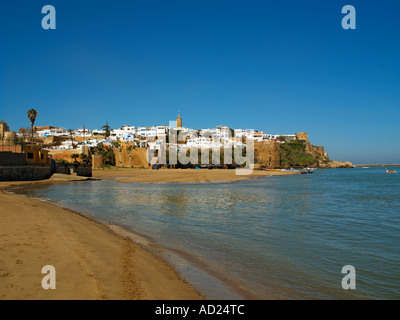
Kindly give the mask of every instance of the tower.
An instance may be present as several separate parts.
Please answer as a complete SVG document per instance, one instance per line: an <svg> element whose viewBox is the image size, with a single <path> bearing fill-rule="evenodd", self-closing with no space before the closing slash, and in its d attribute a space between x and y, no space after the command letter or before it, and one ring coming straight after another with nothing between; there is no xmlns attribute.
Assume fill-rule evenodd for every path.
<svg viewBox="0 0 400 320"><path fill-rule="evenodd" d="M3 141L4 140L6 135L9 131L9 127L8 127L7 123L2 120L0 122L0 141Z"/></svg>
<svg viewBox="0 0 400 320"><path fill-rule="evenodd" d="M303 140L307 142L308 142L308 134L304 132L298 132L300 133L296 133L296 138L299 140Z"/></svg>
<svg viewBox="0 0 400 320"><path fill-rule="evenodd" d="M178 116L176 120L177 125L178 129L180 127L182 127L182 118L181 118L179 113L178 112Z"/></svg>

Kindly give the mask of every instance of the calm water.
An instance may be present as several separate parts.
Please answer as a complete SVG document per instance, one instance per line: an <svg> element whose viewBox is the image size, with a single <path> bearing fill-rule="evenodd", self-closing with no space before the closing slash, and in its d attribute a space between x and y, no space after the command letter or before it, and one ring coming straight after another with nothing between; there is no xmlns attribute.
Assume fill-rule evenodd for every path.
<svg viewBox="0 0 400 320"><path fill-rule="evenodd" d="M396 168L397 174L385 174L383 167L317 170L316 174L260 178L256 180L243 182L202 184L145 184L119 183L112 181L92 181L55 185L40 189L19 191L27 195L48 199L60 205L89 214L98 219L127 227L135 233L145 235L153 242L167 249L165 255L173 260L179 270L209 297L217 299L229 298L352 299L400 299L400 168ZM346 265L353 265L356 270L356 290L345 290L341 288L342 268Z"/></svg>

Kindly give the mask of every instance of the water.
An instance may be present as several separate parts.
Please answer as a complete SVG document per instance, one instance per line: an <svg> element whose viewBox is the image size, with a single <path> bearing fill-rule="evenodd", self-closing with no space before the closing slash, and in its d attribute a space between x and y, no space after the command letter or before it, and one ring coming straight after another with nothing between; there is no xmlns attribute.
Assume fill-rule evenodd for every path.
<svg viewBox="0 0 400 320"><path fill-rule="evenodd" d="M318 170L313 175L279 176L261 178L257 180L228 183L171 184L165 183L154 184L120 183L113 181L98 181L78 182L19 191L27 195L50 200L58 204L90 215L98 219L125 227L138 234L145 235L150 241L167 249L165 254L190 281L210 298L299 299L400 299L400 178L399 167L396 174L385 174L382 167ZM344 265L353 265L356 270L356 290L342 290L341 281L344 276L341 272Z"/></svg>

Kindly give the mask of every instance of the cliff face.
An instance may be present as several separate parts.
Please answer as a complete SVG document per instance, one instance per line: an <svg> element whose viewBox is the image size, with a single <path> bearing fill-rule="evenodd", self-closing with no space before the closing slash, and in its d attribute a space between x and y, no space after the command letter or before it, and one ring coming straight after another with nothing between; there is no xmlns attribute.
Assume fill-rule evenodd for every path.
<svg viewBox="0 0 400 320"><path fill-rule="evenodd" d="M273 141L269 142L255 142L254 147L254 153L255 163L262 168L279 168L302 167L336 168L352 168L353 166L351 162L333 161L329 160L328 156L323 146L316 146L311 144L308 140L308 136L305 132L300 135L296 134L298 139L281 144Z"/></svg>
<svg viewBox="0 0 400 320"><path fill-rule="evenodd" d="M308 141L306 147L306 152L307 152L313 156L313 157L319 161L322 161L327 160L327 157L325 153L324 148L323 146L317 146L311 145Z"/></svg>

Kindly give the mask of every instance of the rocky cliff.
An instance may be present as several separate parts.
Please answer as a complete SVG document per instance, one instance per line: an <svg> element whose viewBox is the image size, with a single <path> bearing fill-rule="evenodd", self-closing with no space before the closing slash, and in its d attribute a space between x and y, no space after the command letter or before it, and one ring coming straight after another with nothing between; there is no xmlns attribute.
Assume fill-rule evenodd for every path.
<svg viewBox="0 0 400 320"><path fill-rule="evenodd" d="M317 166L319 167L322 168L352 168L354 167L352 163L348 161L342 162L344 161L335 161L330 160L330 161L321 163Z"/></svg>
<svg viewBox="0 0 400 320"><path fill-rule="evenodd" d="M276 141L266 142L256 142L254 145L254 152L255 163L262 168L279 168L302 167L336 168L352 168L353 166L352 162L332 161L330 160L323 146L317 146L313 145L306 139L288 141L284 143L280 143Z"/></svg>

